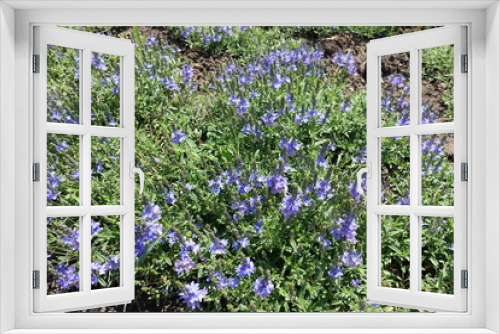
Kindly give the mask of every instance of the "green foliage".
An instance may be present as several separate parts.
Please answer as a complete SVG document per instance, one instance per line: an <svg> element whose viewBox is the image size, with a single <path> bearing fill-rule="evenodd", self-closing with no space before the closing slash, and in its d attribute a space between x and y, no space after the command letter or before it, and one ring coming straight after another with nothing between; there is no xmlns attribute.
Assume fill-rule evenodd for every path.
<svg viewBox="0 0 500 334"><path fill-rule="evenodd" d="M144 28L86 27L90 31L100 31L136 42L136 163L146 174L145 194L136 194L136 241L145 241L136 245L136 298L127 311L190 311L179 297L187 283L196 282L209 289L199 309L205 312L401 312L411 310L369 304L366 298L366 210L363 196L355 192L355 174L362 165L366 146L366 91L353 85L353 77L345 67L323 58L310 63L298 61L293 68L271 61L268 73L251 76L249 68L257 63L265 67L263 59L273 51L301 49L309 55L318 50L304 47L310 34L322 38L349 32L366 39L403 33L400 27L264 27L244 28L197 27L186 34L186 27ZM449 293L452 289L452 253L446 252L452 243L452 220L431 222L434 229L423 236L424 285L429 291ZM96 62L93 66L93 125L119 126L120 93L114 77L118 72L118 58L96 55ZM405 217L384 218L383 285L408 288L409 230ZM119 193L119 145L111 138L96 138L93 142L92 204L106 205L115 204ZM310 194L314 204L302 207L300 213L285 217L283 211L284 192L272 193L269 186L255 187L243 195L233 183L216 194L207 183L228 171L238 171L244 180L257 171L266 177L278 172L288 177L287 194ZM78 138L64 138L69 146L60 152L61 135L48 135L49 164L56 174L65 177L53 190L61 192L48 205L78 205L78 179L73 175L78 169ZM387 204L395 204L409 194L409 143L406 139L388 138L382 149L384 192ZM78 121L77 104L78 81L73 78L76 52L49 63L54 68L49 90L54 95L48 121L54 121L54 113L66 108L61 122ZM451 157L433 154L422 157L427 169L434 169L429 178L424 178L424 198L445 205L453 200L452 193L442 190L453 183L453 162ZM75 265L74 251L63 239L77 223L53 221L49 223L50 271L54 280L61 275L55 268L59 262ZM108 263L120 251L116 217L95 217L101 229L92 237L96 250L93 262ZM247 256L254 261L257 268L251 277L242 278L236 288L221 288L217 273L227 278L236 276L236 270ZM190 253L195 268L179 273L175 268L188 241L195 241L201 248L198 253ZM258 276L273 281L274 289L268 299L254 295L252 284ZM429 78L451 85L452 80L437 69L450 66L429 60L425 72ZM104 270L102 274L96 271L98 288L114 287L119 281L118 270ZM354 237L333 237L331 233L346 221L355 221ZM312 187L320 179L332 183L331 197L321 200ZM302 145L295 155L286 154L280 143L292 137ZM223 238L229 241L225 255L210 252L210 244ZM363 260L360 265L348 265L342 258L345 251L358 252ZM238 211L233 204L255 200L254 212L248 214ZM233 96L250 101L247 110L238 114L236 105L229 102ZM262 119L272 111L280 114L272 126L265 126ZM315 109L319 114L300 124L296 118ZM333 278L328 272L337 265L343 269L343 277ZM247 237L250 245L236 249L230 244ZM187 138L177 144L172 138L178 130ZM401 119L403 110L396 110L390 117L391 122ZM276 86L277 74L288 77L289 82ZM185 63L193 68L193 77L187 79ZM325 157L328 167L315 164L318 157ZM431 137L432 143L443 146L442 137ZM253 77L250 83L240 84L241 76ZM332 243L326 247L317 239L322 236ZM69 291L52 282L54 291ZM151 209L156 209L161 217L152 218ZM257 223L262 224L263 232L257 231ZM287 162L291 171L282 171ZM68 72L72 78L61 79ZM259 94L250 99L251 92Z"/></svg>

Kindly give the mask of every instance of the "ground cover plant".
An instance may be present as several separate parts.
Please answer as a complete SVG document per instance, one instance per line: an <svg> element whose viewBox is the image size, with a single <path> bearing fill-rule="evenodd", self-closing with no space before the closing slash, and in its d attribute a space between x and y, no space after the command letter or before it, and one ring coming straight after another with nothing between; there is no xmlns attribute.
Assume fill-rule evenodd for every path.
<svg viewBox="0 0 500 334"><path fill-rule="evenodd" d="M132 40L136 46L136 165L146 173L145 193L136 195L136 298L130 305L105 308L101 311L190 312L381 312L410 310L370 303L366 298L366 207L364 193L357 193L355 176L366 160L366 44L369 40L427 28L395 27L72 27L78 29ZM48 122L78 123L79 52L50 45L48 52ZM70 293L78 288L79 220L72 218L47 219L49 293ZM47 139L48 157L47 205L79 205L79 136L49 135ZM424 290L453 294L453 220L430 217L423 222ZM422 116L426 123L452 121L453 48L449 46L427 50L423 55L424 90ZM435 135L422 138L423 204L453 205L453 136ZM92 56L92 125L119 126L120 81L119 58L94 52ZM119 285L119 217L92 217L92 288L107 288ZM409 288L409 228L407 217L383 217L383 286ZM409 57L403 54L382 60L383 121L390 126L408 126L409 100ZM92 140L92 204L109 205L119 202L119 140L97 137ZM386 138L382 145L383 204L409 205L409 140L399 138Z"/></svg>

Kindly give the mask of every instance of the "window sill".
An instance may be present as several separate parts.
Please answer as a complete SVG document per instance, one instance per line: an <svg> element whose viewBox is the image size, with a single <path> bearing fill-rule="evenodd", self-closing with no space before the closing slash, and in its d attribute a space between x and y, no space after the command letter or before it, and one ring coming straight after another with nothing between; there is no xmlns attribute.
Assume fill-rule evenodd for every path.
<svg viewBox="0 0 500 334"><path fill-rule="evenodd" d="M159 329L133 329L125 330L121 329L111 330L88 329L90 330L78 329L59 329L55 330L45 329L21 329L5 332L5 334L231 334L235 333L248 334L332 334L377 334L381 333L388 334L483 334L496 333L487 329L482 329L477 329L309 329L217 329Z"/></svg>

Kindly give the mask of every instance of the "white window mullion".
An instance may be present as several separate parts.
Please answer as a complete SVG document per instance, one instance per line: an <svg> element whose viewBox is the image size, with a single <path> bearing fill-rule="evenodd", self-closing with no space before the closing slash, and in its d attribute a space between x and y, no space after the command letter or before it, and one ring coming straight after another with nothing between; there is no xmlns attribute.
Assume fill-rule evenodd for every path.
<svg viewBox="0 0 500 334"><path fill-rule="evenodd" d="M381 89L380 84L381 62L379 57L373 57L367 56L367 86L370 85L371 89L367 91L367 163L371 163L371 178L367 177L367 235L370 236L367 240L367 275L369 279L367 281L367 289L368 293L375 291L380 286L381 272L381 224L380 215L375 212L374 208L381 205L380 169L380 140L376 134L379 129L380 121Z"/></svg>
<svg viewBox="0 0 500 334"><path fill-rule="evenodd" d="M83 199L82 204L86 212L82 222L80 236L81 236L80 259L80 279L81 285L80 290L90 294L91 288L91 215L90 211L91 201L91 134L89 130L91 122L91 51L88 47L82 50L83 56L81 60L82 72L82 78L81 82L82 88L82 122L87 132L82 137L82 156L81 163L82 169L81 178L82 186L81 191Z"/></svg>
<svg viewBox="0 0 500 334"><path fill-rule="evenodd" d="M410 290L412 294L418 292L420 277L421 277L420 252L419 242L420 236L419 217L414 213L414 209L419 205L419 174L421 174L420 161L419 136L413 132L419 123L421 107L419 109L420 82L419 59L419 50L414 48L410 50L410 126L411 130L410 139L410 207L412 212L410 215Z"/></svg>

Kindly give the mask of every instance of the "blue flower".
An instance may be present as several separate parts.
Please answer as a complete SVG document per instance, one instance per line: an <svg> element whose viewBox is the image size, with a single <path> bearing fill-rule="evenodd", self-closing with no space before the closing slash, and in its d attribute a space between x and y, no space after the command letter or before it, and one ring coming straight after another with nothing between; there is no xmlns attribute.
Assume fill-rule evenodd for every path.
<svg viewBox="0 0 500 334"><path fill-rule="evenodd" d="M239 284L239 279L237 278L229 278L228 281L228 286L232 289L236 288Z"/></svg>
<svg viewBox="0 0 500 334"><path fill-rule="evenodd" d="M184 133L180 131L177 131L173 133L171 137L173 143L178 144L179 144L187 138L187 137Z"/></svg>
<svg viewBox="0 0 500 334"><path fill-rule="evenodd" d="M60 289L66 290L74 287L79 288L79 274L75 273L76 269L76 265L66 266L67 262L62 262L64 263L57 264L55 268L57 273L56 283Z"/></svg>
<svg viewBox="0 0 500 334"><path fill-rule="evenodd" d="M335 279L343 277L343 268L338 265L333 267L328 271L328 275Z"/></svg>
<svg viewBox="0 0 500 334"><path fill-rule="evenodd" d="M135 228L135 237L136 241L135 250L135 255L139 257L142 255L146 248L146 244L155 241L160 238L163 232L163 224L158 223L162 217L160 207L150 202L146 202L145 207L141 215L144 219L145 223L141 224L137 224Z"/></svg>
<svg viewBox="0 0 500 334"><path fill-rule="evenodd" d="M244 277L252 275L255 271L255 266L254 264L248 256L240 266L236 268L236 272L238 277Z"/></svg>
<svg viewBox="0 0 500 334"><path fill-rule="evenodd" d="M56 151L58 152L63 151L67 151L69 146L69 145L66 141L62 141L62 142L56 145Z"/></svg>
<svg viewBox="0 0 500 334"><path fill-rule="evenodd" d="M183 66L182 70L180 75L183 77L183 82L186 84L192 81L193 76L194 72L190 64L186 63Z"/></svg>
<svg viewBox="0 0 500 334"><path fill-rule="evenodd" d="M289 218L293 215L295 215L299 213L302 205L303 204L301 199L299 198L294 198L290 195L286 195L283 199L281 203L281 212L285 218Z"/></svg>
<svg viewBox="0 0 500 334"><path fill-rule="evenodd" d="M176 194L175 191L172 190L167 193L167 196L165 200L166 203L169 204L174 205L177 200L178 199Z"/></svg>
<svg viewBox="0 0 500 334"><path fill-rule="evenodd" d="M262 220L258 219L255 224L254 230L258 233L262 233L264 230L262 226Z"/></svg>
<svg viewBox="0 0 500 334"><path fill-rule="evenodd" d="M262 298L268 298L274 289L274 285L272 281L268 279L258 277L256 281L252 284L254 288L253 289L254 293Z"/></svg>
<svg viewBox="0 0 500 334"><path fill-rule="evenodd" d="M165 78L161 79L162 84L167 86L167 90L168 89L172 91L180 91L180 87L178 85L173 79L168 78Z"/></svg>
<svg viewBox="0 0 500 334"><path fill-rule="evenodd" d="M319 236L315 239L322 244L323 248L327 248L331 246L332 244L332 242L323 236Z"/></svg>
<svg viewBox="0 0 500 334"><path fill-rule="evenodd" d="M228 240L226 239L215 239L210 243L209 247L209 251L214 254L217 255L224 254L227 252L226 248L228 244Z"/></svg>
<svg viewBox="0 0 500 334"><path fill-rule="evenodd" d="M100 227L100 223L93 220L91 220L91 236L93 236L99 232L99 231L103 229Z"/></svg>
<svg viewBox="0 0 500 334"><path fill-rule="evenodd" d="M259 138L261 138L263 134L262 133L260 130L258 130L256 126L253 126L248 123L241 129L241 132L245 134L246 135L256 134Z"/></svg>
<svg viewBox="0 0 500 334"><path fill-rule="evenodd" d="M276 194L282 192L286 192L287 190L288 182L286 177L278 174L276 175L270 175L267 179L266 183L272 194Z"/></svg>
<svg viewBox="0 0 500 334"><path fill-rule="evenodd" d="M111 257L110 257L108 262L103 264L105 270L116 270L120 268L120 264L119 255L115 255Z"/></svg>
<svg viewBox="0 0 500 334"><path fill-rule="evenodd" d="M190 256L183 254L179 260L175 262L174 267L175 265L175 270L177 273L179 275L183 273L189 274L191 270L195 268L196 265L192 260Z"/></svg>
<svg viewBox="0 0 500 334"><path fill-rule="evenodd" d="M238 186L238 193L241 194L245 194L251 191L252 189L252 187L247 183L240 183Z"/></svg>
<svg viewBox="0 0 500 334"><path fill-rule="evenodd" d="M190 282L192 283L184 285L184 292L179 293L180 298L182 298L186 305L194 310L200 307L200 304L205 296L207 295L208 291L206 288L200 289L198 283Z"/></svg>
<svg viewBox="0 0 500 334"><path fill-rule="evenodd" d="M348 266L355 267L361 264L362 262L362 258L361 254L356 252L352 250L345 250L342 256L342 260L344 264L344 265Z"/></svg>
<svg viewBox="0 0 500 334"><path fill-rule="evenodd" d="M271 111L271 112L268 113L262 116L262 120L267 127L270 127L275 125L274 122L278 119L279 115L280 114Z"/></svg>
<svg viewBox="0 0 500 334"><path fill-rule="evenodd" d="M327 161L327 157L325 156L320 156L315 162L316 165L321 167L323 168L327 168L329 165Z"/></svg>
<svg viewBox="0 0 500 334"><path fill-rule="evenodd" d="M65 244L71 246L72 249L75 250L79 250L79 229L75 228L73 228L69 233L69 234L65 236L62 240Z"/></svg>
<svg viewBox="0 0 500 334"><path fill-rule="evenodd" d="M360 286L361 282L361 280L359 279L354 279L352 280L351 281L351 286L355 287L356 288Z"/></svg>
<svg viewBox="0 0 500 334"><path fill-rule="evenodd" d="M336 64L340 67L343 67L348 69L348 73L351 75L357 75L357 70L355 62L354 54L351 52L344 54L340 52L337 52L332 59L332 62Z"/></svg>
<svg viewBox="0 0 500 334"><path fill-rule="evenodd" d="M294 156L296 155L296 151L300 149L302 145L299 143L297 139L291 138L289 139L285 139L281 140L279 144L279 148L284 149L287 155Z"/></svg>

